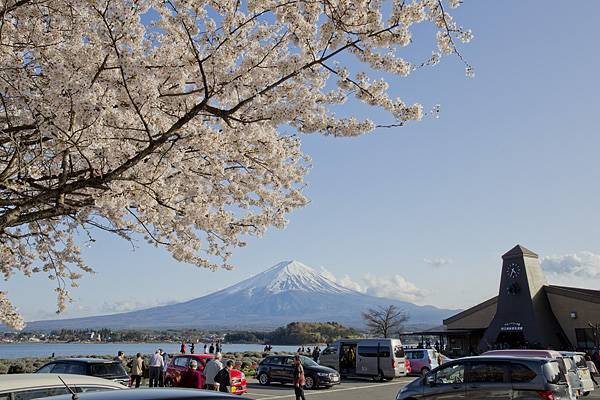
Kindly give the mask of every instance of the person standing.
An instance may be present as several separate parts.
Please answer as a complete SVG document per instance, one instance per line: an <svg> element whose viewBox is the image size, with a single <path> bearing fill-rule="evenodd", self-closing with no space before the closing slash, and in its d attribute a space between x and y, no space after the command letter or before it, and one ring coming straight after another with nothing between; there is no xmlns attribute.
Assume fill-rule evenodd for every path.
<svg viewBox="0 0 600 400"><path fill-rule="evenodd" d="M208 347L206 343L204 346L204 354L208 354Z"/></svg>
<svg viewBox="0 0 600 400"><path fill-rule="evenodd" d="M588 368L590 375L590 377L594 385L594 387L598 387L598 383L595 379L595 376L598 375L598 370L593 362L589 353L586 353L584 359L585 357L586 364Z"/></svg>
<svg viewBox="0 0 600 400"><path fill-rule="evenodd" d="M190 354L194 354L195 350L195 344L193 343L191 343L190 348Z"/></svg>
<svg viewBox="0 0 600 400"><path fill-rule="evenodd" d="M161 349L159 349L159 353L161 357L163 360L163 365L161 368L158 380L158 386L160 387L164 387L164 383L166 368L165 358L165 354L163 350Z"/></svg>
<svg viewBox="0 0 600 400"><path fill-rule="evenodd" d="M312 353L313 359L316 363L317 362L320 354L320 350L319 346L315 346L313 350L313 355Z"/></svg>
<svg viewBox="0 0 600 400"><path fill-rule="evenodd" d="M185 354L186 352L186 347L185 343L182 343L181 346L180 350L181 354Z"/></svg>
<svg viewBox="0 0 600 400"><path fill-rule="evenodd" d="M159 348L151 357L149 361L149 387L158 387L160 376L162 373L164 365L163 357L160 353L161 350Z"/></svg>
<svg viewBox="0 0 600 400"><path fill-rule="evenodd" d="M303 399L301 400L306 400L304 395L303 388L305 384L305 378L304 371L299 354L294 354L294 361L295 365L294 370L294 388L295 392L296 400Z"/></svg>
<svg viewBox="0 0 600 400"><path fill-rule="evenodd" d="M190 363L190 368L182 376L179 386L181 387L198 389L202 389L202 381L200 372L197 369L197 361L193 359Z"/></svg>
<svg viewBox="0 0 600 400"><path fill-rule="evenodd" d="M130 371L131 377L130 386L132 386L135 381L135 387L138 388L140 387L140 383L143 375L143 372L146 367L144 360L142 358L142 353L137 353L136 357L131 362L131 373Z"/></svg>
<svg viewBox="0 0 600 400"><path fill-rule="evenodd" d="M159 382L159 386L161 386L163 386L165 381L166 381L166 374L168 366L168 357L167 353L160 349L163 359L163 368L161 378L162 376L162 385L161 384L161 382Z"/></svg>
<svg viewBox="0 0 600 400"><path fill-rule="evenodd" d="M219 383L219 392L231 393L231 370L233 367L233 361L229 360L224 368L221 369L215 378L215 381Z"/></svg>
<svg viewBox="0 0 600 400"><path fill-rule="evenodd" d="M124 351L118 351L118 354L113 360L118 362L121 366L123 365L124 357Z"/></svg>
<svg viewBox="0 0 600 400"><path fill-rule="evenodd" d="M219 386L217 381L215 381L216 376L223 367L222 362L221 364L222 354L218 352L215 356L215 358L208 362L205 368L206 384L206 389L218 391L219 390Z"/></svg>
<svg viewBox="0 0 600 400"><path fill-rule="evenodd" d="M209 348L209 353L212 354L214 353L215 349L214 344L213 346L212 342Z"/></svg>

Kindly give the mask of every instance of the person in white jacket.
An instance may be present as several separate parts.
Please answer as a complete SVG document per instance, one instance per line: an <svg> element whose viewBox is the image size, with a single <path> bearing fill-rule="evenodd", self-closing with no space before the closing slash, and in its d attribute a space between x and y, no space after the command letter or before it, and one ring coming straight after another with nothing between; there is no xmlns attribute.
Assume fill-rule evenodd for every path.
<svg viewBox="0 0 600 400"><path fill-rule="evenodd" d="M206 384L206 389L209 390L219 391L219 383L214 380L216 376L223 367L221 360L222 360L222 354L219 352L217 352L214 359L208 362L205 368Z"/></svg>
<svg viewBox="0 0 600 400"><path fill-rule="evenodd" d="M149 361L149 387L158 387L160 377L163 371L164 361L162 355L160 354L161 350L159 348L154 355L152 355Z"/></svg>

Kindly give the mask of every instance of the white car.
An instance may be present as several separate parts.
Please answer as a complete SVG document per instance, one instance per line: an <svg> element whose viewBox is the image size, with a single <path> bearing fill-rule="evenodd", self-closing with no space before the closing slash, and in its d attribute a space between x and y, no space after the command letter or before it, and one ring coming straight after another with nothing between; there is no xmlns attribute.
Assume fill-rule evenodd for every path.
<svg viewBox="0 0 600 400"><path fill-rule="evenodd" d="M91 391L126 389L128 388L120 383L111 381L106 379L93 377L84 375L64 374L50 374L16 374L0 375L0 400L32 399L71 393L65 384L75 393L79 393Z"/></svg>
<svg viewBox="0 0 600 400"><path fill-rule="evenodd" d="M437 358L437 352L432 349L416 348L418 349L405 349L404 351L406 359L409 361L411 369L411 374L419 374L423 375L439 365Z"/></svg>
<svg viewBox="0 0 600 400"><path fill-rule="evenodd" d="M564 356L572 359L575 364L577 368L577 372L582 383L583 387L583 396L588 395L590 391L594 390L594 386L593 382L591 378L591 374L587 365L585 358L585 353L581 352L565 352L561 351L560 353Z"/></svg>

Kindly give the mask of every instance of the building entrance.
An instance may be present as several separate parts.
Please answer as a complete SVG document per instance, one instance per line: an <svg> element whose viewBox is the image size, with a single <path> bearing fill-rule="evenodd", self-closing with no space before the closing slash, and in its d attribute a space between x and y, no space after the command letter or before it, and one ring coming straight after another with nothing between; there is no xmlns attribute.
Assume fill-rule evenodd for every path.
<svg viewBox="0 0 600 400"><path fill-rule="evenodd" d="M500 349L505 347L506 344L512 349L516 349L525 347L525 340L524 335L522 331L516 332L501 332L498 336L496 340L496 344Z"/></svg>

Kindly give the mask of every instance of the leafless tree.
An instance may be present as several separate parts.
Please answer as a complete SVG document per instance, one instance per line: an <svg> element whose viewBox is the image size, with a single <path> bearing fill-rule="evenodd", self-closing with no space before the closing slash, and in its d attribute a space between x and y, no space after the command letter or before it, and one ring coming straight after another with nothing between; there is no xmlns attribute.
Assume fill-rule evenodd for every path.
<svg viewBox="0 0 600 400"><path fill-rule="evenodd" d="M380 306L376 309L370 309L366 312L361 313L366 325L371 333L377 336L388 337L390 334L402 331L403 326L402 324L410 319L410 314L394 305L391 305L387 307Z"/></svg>

